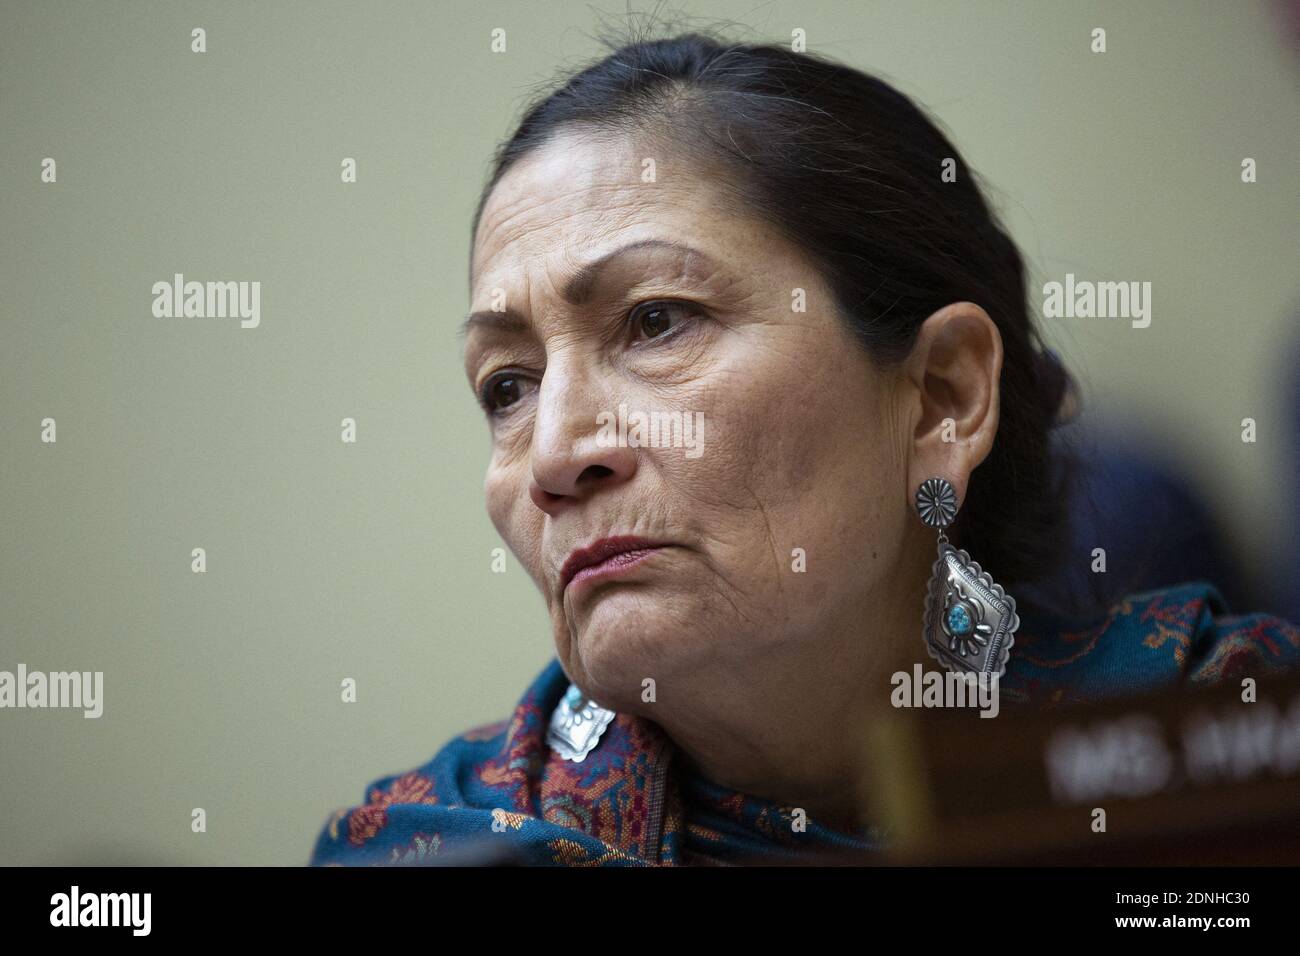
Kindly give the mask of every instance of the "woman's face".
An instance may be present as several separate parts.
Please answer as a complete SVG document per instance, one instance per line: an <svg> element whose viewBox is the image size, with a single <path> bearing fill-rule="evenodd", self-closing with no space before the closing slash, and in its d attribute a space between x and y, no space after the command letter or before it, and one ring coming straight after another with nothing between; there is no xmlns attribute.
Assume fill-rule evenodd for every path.
<svg viewBox="0 0 1300 956"><path fill-rule="evenodd" d="M489 315L469 325L464 359L472 388L495 409L485 491L491 521L546 597L558 657L570 678L607 707L657 715L681 692L748 695L783 676L859 670L870 645L873 613L897 597L908 539L907 430L894 375L874 368L835 314L829 290L799 251L764 224L728 213L712 185L671 151L623 136L585 137L568 132L523 159L502 178L485 204L471 262L472 310ZM665 545L617 574L562 584L562 568L573 550L615 536L640 536ZM663 434L655 444L601 440L638 415L676 416L692 430ZM656 681L656 705L642 700L644 679Z"/></svg>

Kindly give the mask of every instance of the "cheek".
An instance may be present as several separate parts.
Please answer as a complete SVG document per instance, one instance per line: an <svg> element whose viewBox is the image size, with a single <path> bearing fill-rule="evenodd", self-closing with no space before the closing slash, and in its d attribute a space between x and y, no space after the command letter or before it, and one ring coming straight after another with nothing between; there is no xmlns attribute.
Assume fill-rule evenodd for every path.
<svg viewBox="0 0 1300 956"><path fill-rule="evenodd" d="M511 496L506 474L497 466L490 466L485 477L483 489L488 514L496 530L501 537L509 542L512 538L509 519Z"/></svg>
<svg viewBox="0 0 1300 956"><path fill-rule="evenodd" d="M705 453L697 462L676 461L672 483L713 511L708 527L710 540L731 552L724 564L752 579L790 574L793 548L804 548L809 567L850 569L861 561L885 556L897 531L881 523L901 478L882 395L883 383L853 353L824 348L804 352L783 337L779 347L763 347L735 357L712 376L703 407L712 434L706 434ZM800 575L798 584L811 587L813 576ZM832 583L820 576L822 587Z"/></svg>
<svg viewBox="0 0 1300 956"><path fill-rule="evenodd" d="M528 495L526 479L516 467L489 467L484 484L485 499L489 516L497 532L532 577L536 579L541 550L542 514L533 504Z"/></svg>
<svg viewBox="0 0 1300 956"><path fill-rule="evenodd" d="M794 359L774 362L767 368L750 366L743 380L746 387L719 392L717 418L726 423L725 432L714 437L732 471L744 479L738 490L747 490L763 504L782 505L796 517L845 503L841 495L847 482L866 482L880 465L880 450L889 443L883 439L873 391L856 369L838 368L831 357L811 356L807 362Z"/></svg>
<svg viewBox="0 0 1300 956"><path fill-rule="evenodd" d="M837 389L825 381L797 402L791 403L789 456L794 467L788 477L796 497L790 504L801 527L816 531L816 541L839 566L862 568L861 561L878 559L894 551L899 529L885 519L898 511L893 507L904 479L904 470L895 453L896 443L880 389L868 378L853 379L853 371L845 369L839 380L845 386Z"/></svg>

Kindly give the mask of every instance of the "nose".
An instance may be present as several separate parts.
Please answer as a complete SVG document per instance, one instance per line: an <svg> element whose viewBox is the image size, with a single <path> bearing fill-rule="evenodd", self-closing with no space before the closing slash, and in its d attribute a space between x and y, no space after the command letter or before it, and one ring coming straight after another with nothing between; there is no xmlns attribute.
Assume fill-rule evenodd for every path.
<svg viewBox="0 0 1300 956"><path fill-rule="evenodd" d="M539 389L531 446L532 476L528 493L538 508L553 517L602 490L623 484L634 475L637 467L637 449L609 441L610 433L617 433L618 403L609 401L608 393L588 376L572 373L567 366L551 361Z"/></svg>

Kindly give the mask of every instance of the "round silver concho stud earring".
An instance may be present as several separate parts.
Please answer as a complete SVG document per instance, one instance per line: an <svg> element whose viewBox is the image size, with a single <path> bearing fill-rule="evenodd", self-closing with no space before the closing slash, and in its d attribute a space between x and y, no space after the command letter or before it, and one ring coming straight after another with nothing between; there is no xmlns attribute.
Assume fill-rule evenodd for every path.
<svg viewBox="0 0 1300 956"><path fill-rule="evenodd" d="M923 524L938 529L938 556L934 564L928 589L923 619L923 637L929 654L948 670L1000 676L1004 673L1019 622L1014 599L963 550L952 548L944 531L955 519L959 507L953 485L942 477L933 477L922 482L915 495L916 509Z"/></svg>

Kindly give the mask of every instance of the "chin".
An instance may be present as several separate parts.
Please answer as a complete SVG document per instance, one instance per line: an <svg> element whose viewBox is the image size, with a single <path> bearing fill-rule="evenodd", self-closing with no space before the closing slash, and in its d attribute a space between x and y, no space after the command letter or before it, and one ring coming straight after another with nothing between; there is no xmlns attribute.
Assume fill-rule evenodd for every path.
<svg viewBox="0 0 1300 956"><path fill-rule="evenodd" d="M661 694L665 680L682 667L696 638L695 629L686 622L690 618L689 609L663 595L652 597L645 590L635 594L631 589L615 588L600 594L592 593L573 630L566 630L560 639L569 642L567 669L577 683L611 709L639 710L643 707L641 695L645 678L654 679Z"/></svg>

